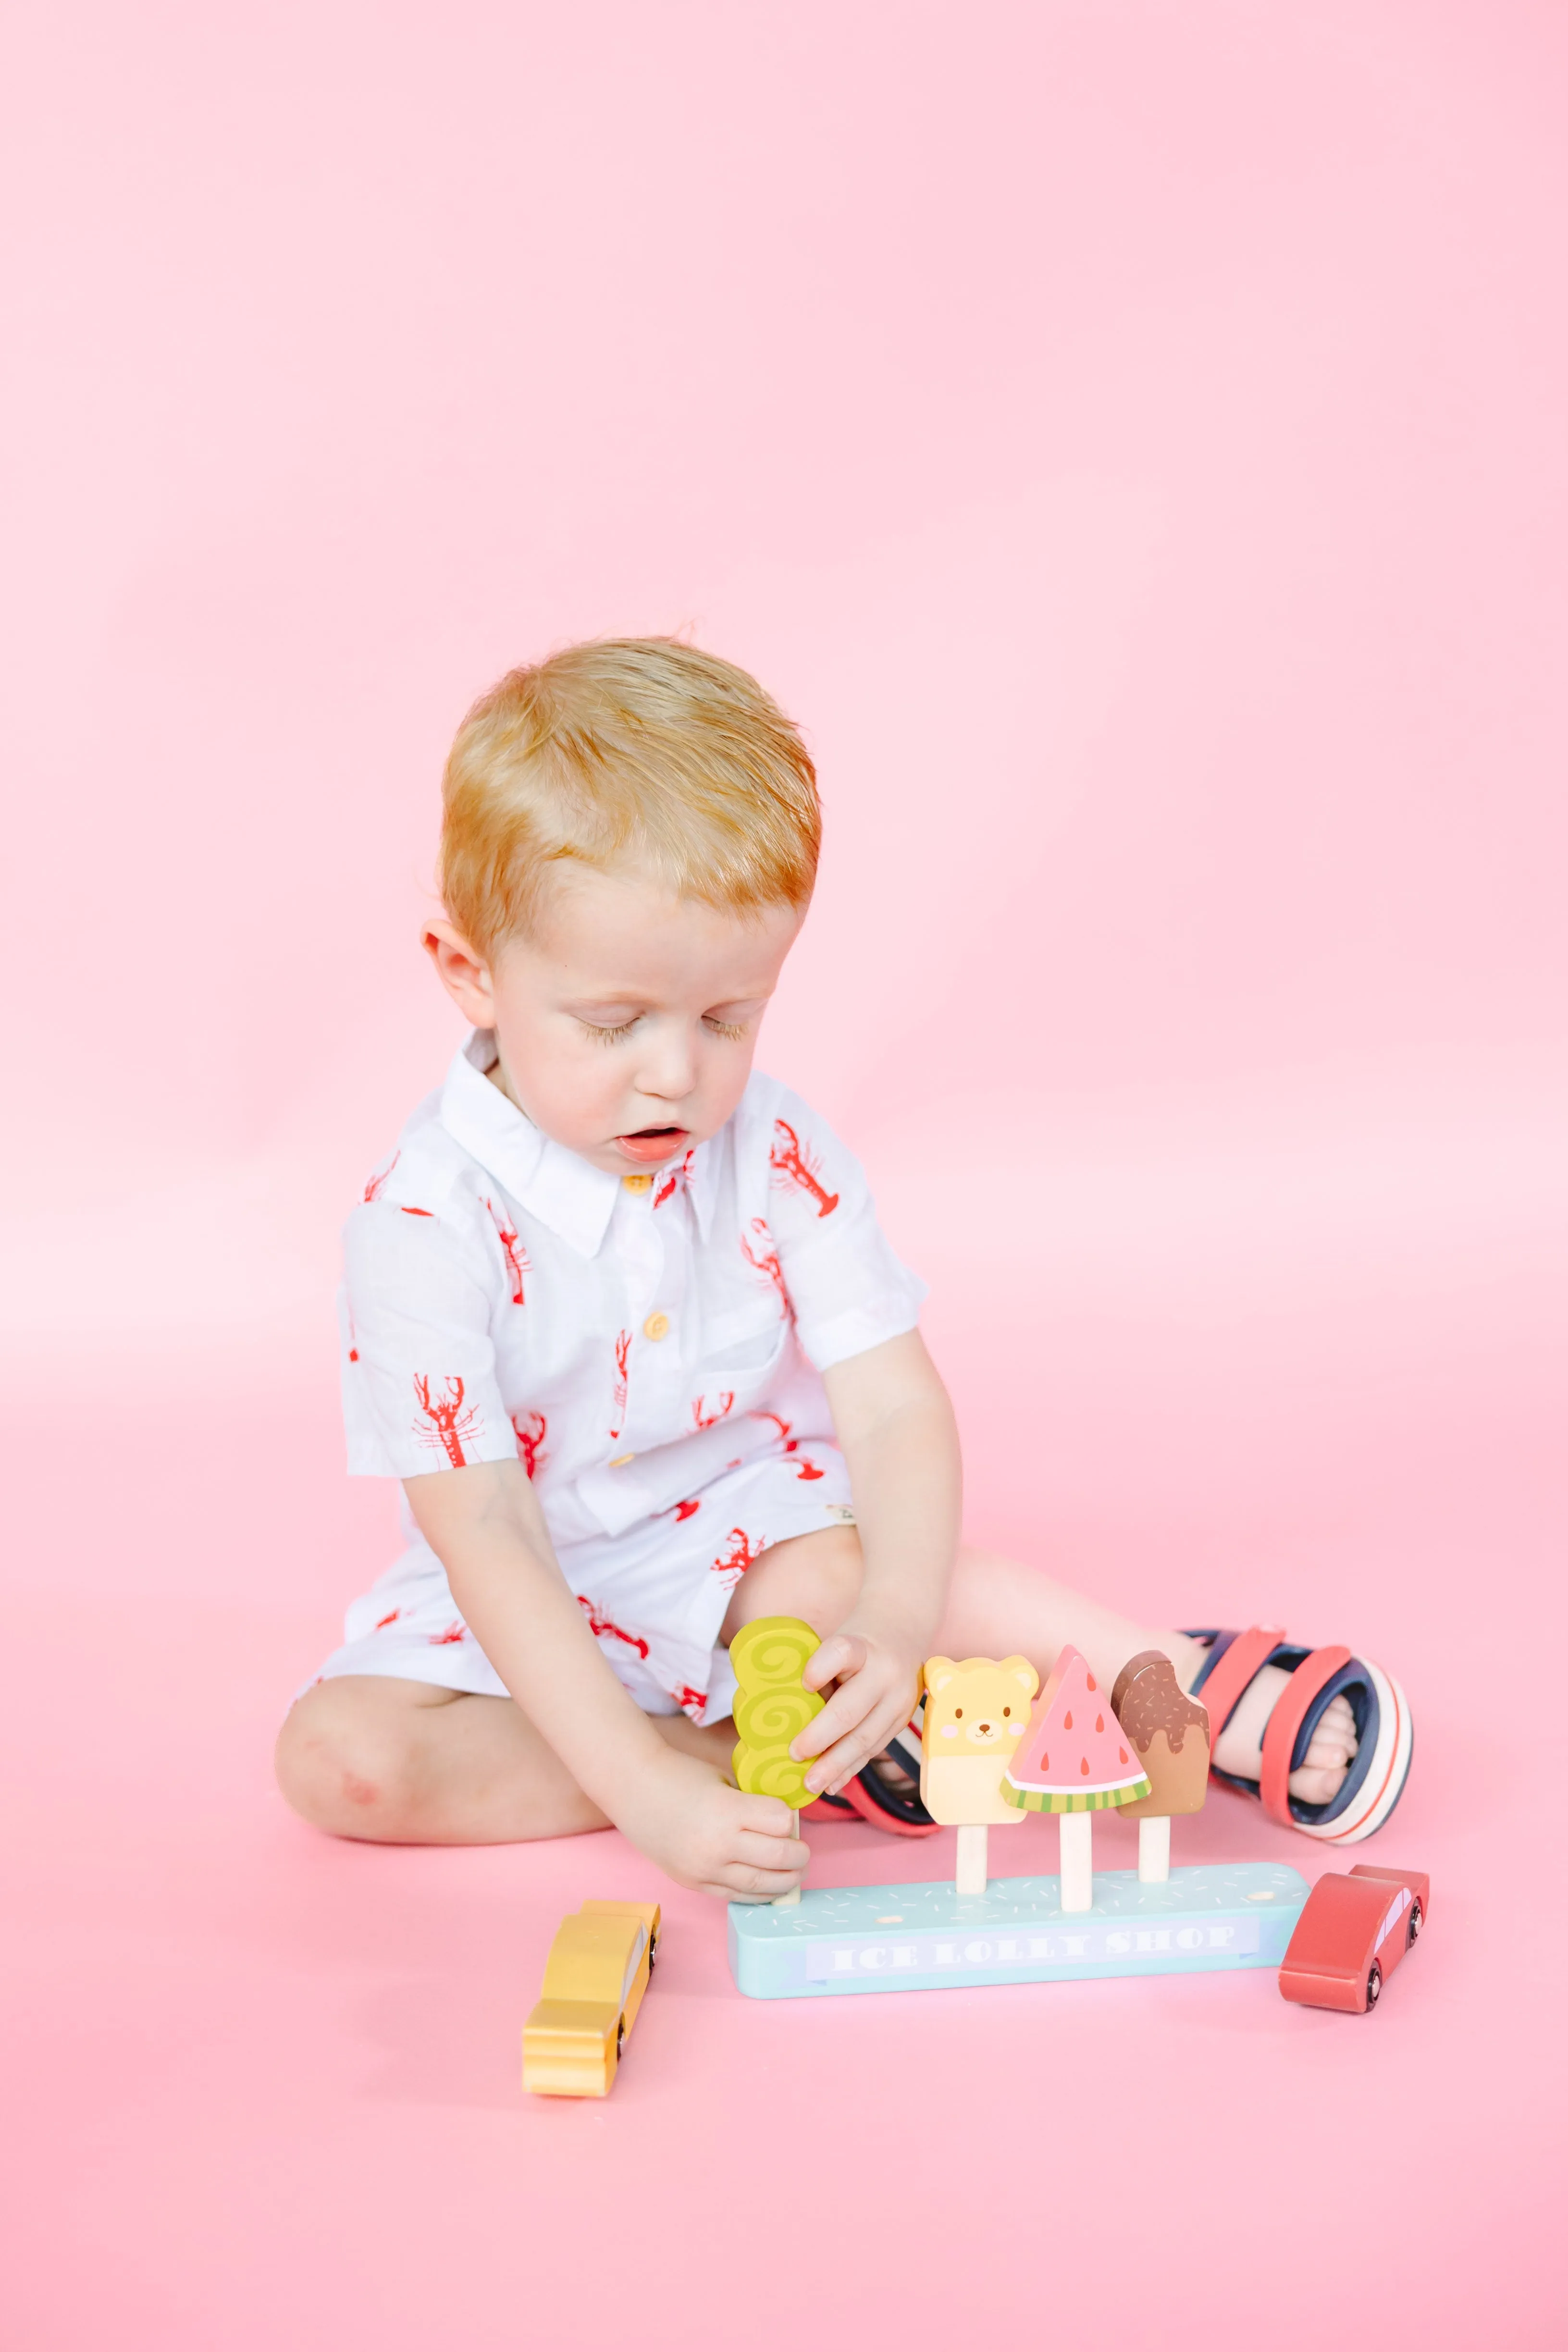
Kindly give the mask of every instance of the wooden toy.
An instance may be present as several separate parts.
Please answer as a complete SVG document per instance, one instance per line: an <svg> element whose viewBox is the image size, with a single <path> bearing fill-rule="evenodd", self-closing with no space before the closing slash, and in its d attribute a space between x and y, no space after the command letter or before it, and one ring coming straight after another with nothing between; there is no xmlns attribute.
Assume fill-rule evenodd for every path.
<svg viewBox="0 0 1568 2352"><path fill-rule="evenodd" d="M729 1958L739 1990L756 1999L796 1998L1279 1967L1308 1895L1306 1881L1287 1864L1254 1863L1174 1869L1164 1885L1145 1885L1130 1870L1096 1874L1089 1912L1069 1910L1056 1876L994 1878L982 1895L963 1895L950 1882L808 1889L795 1907L735 1904L729 1907Z"/></svg>
<svg viewBox="0 0 1568 2352"><path fill-rule="evenodd" d="M1151 1794L1126 1804L1125 1816L1139 1821L1139 1878L1145 1884L1163 1883L1170 1875L1170 1817L1201 1811L1206 1798L1210 1747L1206 1708L1182 1690L1171 1661L1158 1650L1147 1650L1130 1659L1118 1675L1111 1695L1112 1709L1151 1784Z"/></svg>
<svg viewBox="0 0 1568 2352"><path fill-rule="evenodd" d="M654 1966L659 1937L660 1911L658 1904L589 1901L561 1924L547 1960L540 1999L525 2021L522 2037L522 2083L526 2091L545 2095L603 2097L608 2094Z"/></svg>
<svg viewBox="0 0 1568 2352"><path fill-rule="evenodd" d="M807 1766L789 1756L790 1743L824 1707L822 1696L804 1689L803 1668L820 1645L819 1636L805 1621L784 1615L752 1620L731 1641L730 1655L738 1687L732 1713L739 1738L731 1759L736 1786L749 1792L778 1797L797 1812L813 1801L804 1780ZM790 1906L800 1900L798 1888L776 1899L780 1906Z"/></svg>
<svg viewBox="0 0 1568 2352"><path fill-rule="evenodd" d="M1066 1644L1041 1695L1025 1738L1004 1769L1000 1791L1007 1803L1024 1810L1053 1812L1059 1816L1061 1907L1067 1914L1089 1910L1093 1903L1092 1812L1130 1803L1151 1794L1151 1783L1133 1757L1108 1700L1078 1649Z"/></svg>
<svg viewBox="0 0 1568 2352"><path fill-rule="evenodd" d="M1279 1976L1282 1997L1304 2004L1363 2014L1377 2006L1389 1976L1420 1935L1430 1911L1429 1876L1423 1873L1358 1864L1348 1874L1326 1874L1313 1887L1293 1931Z"/></svg>
<svg viewBox="0 0 1568 2352"><path fill-rule="evenodd" d="M1030 1703L1038 1687L1038 1675L1026 1659L1016 1655L999 1661L976 1657L957 1662L941 1655L926 1661L922 1673L925 1695L920 1786L921 1801L937 1822L958 1827L957 1890L963 1895L984 1894L988 1879L988 1827L1020 1825L1024 1813L1003 1801L1001 1774L1027 1727Z"/></svg>

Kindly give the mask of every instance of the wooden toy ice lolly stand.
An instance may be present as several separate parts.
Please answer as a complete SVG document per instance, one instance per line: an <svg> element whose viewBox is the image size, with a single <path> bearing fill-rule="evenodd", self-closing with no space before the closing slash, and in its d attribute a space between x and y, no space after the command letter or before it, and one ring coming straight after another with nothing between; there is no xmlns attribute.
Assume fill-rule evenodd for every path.
<svg viewBox="0 0 1568 2352"><path fill-rule="evenodd" d="M1204 1709L1181 1692L1161 1654L1141 1654L1117 1680L1125 1723L1078 1651L1066 1648L1029 1716L1036 1676L1026 1659L927 1661L921 1789L930 1811L959 1832L957 1880L810 1887L790 1903L730 1906L729 1959L738 1990L754 1999L789 1999L1278 1967L1308 1895L1301 1874L1280 1863L1229 1862L1169 1868L1169 1818L1194 1808L1207 1743ZM732 1648L738 1677L736 1776L740 1785L805 1803L804 1769L787 1759L788 1744L816 1711L798 1675L816 1643L810 1629L788 1619L748 1627ZM1015 1848L1025 1874L990 1878L986 1843L992 1826L1021 1824L1028 1811L1058 1815L1060 1874L1031 1874L1027 1838ZM1093 1872L1093 1813L1123 1807L1140 1818L1141 1869Z"/></svg>

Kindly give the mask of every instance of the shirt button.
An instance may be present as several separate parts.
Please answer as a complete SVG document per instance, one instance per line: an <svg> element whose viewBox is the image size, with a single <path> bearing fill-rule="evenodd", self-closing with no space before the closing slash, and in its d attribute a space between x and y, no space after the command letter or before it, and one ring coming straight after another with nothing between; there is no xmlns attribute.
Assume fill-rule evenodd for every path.
<svg viewBox="0 0 1568 2352"><path fill-rule="evenodd" d="M608 1467L618 1468L628 1465L636 1459L634 1453L626 1453L618 1456L611 1458Z"/></svg>
<svg viewBox="0 0 1568 2352"><path fill-rule="evenodd" d="M643 1173L629 1173L623 1176L622 1181L625 1188L635 1193L644 1192L651 1189L654 1180L652 1174Z"/></svg>
<svg viewBox="0 0 1568 2352"><path fill-rule="evenodd" d="M642 1327L643 1334L649 1341L658 1342L667 1337L671 1327L669 1318L661 1311L655 1311L647 1318Z"/></svg>

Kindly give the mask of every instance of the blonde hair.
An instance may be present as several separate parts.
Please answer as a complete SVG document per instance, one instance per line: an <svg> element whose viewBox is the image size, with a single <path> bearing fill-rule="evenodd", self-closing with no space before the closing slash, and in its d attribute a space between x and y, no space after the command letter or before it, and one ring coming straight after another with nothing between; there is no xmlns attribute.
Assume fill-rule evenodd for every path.
<svg viewBox="0 0 1568 2352"><path fill-rule="evenodd" d="M603 870L623 860L642 864L679 895L740 910L784 902L803 906L812 893L821 835L815 769L797 730L746 671L672 639L592 641L568 647L538 665L511 670L472 707L458 733L447 765L438 878L448 917L481 955L532 924L551 867L572 859Z"/></svg>

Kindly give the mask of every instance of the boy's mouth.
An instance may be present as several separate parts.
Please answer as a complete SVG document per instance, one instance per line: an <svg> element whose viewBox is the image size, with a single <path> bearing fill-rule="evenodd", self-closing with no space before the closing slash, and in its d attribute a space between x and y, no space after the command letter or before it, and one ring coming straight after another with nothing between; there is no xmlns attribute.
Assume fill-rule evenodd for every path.
<svg viewBox="0 0 1568 2352"><path fill-rule="evenodd" d="M628 1159L640 1165L656 1164L683 1150L689 1139L689 1130L674 1126L645 1129L616 1138L618 1148Z"/></svg>

